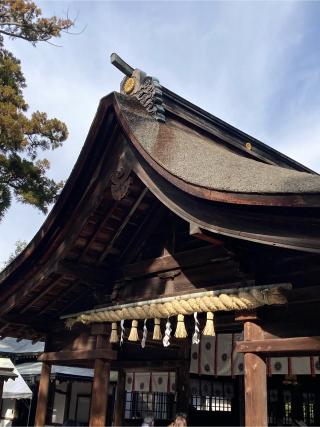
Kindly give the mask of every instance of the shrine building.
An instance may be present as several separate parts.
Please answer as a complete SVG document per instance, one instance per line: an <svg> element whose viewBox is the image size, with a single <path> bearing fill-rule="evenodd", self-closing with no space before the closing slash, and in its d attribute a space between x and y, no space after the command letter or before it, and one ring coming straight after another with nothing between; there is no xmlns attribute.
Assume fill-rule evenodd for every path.
<svg viewBox="0 0 320 427"><path fill-rule="evenodd" d="M320 425L320 176L306 167L194 105L162 86L157 79L131 67L114 53L110 60L124 75L119 92L113 92L102 98L80 155L62 192L45 222L28 246L0 275L0 336L45 341L44 351L38 358L42 365L35 421L37 427L51 424L50 404L50 374L52 365L95 369L86 425L91 427L114 426L139 426L146 415L155 416L155 425L168 425L180 411L186 413L189 426L227 426ZM61 425L73 416L66 410L55 425ZM111 374L117 381L116 386L109 388Z"/></svg>

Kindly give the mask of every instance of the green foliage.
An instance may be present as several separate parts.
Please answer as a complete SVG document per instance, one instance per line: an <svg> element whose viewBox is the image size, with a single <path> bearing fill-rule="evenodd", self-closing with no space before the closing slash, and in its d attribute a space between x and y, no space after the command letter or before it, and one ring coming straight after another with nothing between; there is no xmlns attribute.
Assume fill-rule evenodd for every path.
<svg viewBox="0 0 320 427"><path fill-rule="evenodd" d="M15 246L14 250L9 256L8 260L3 263L5 267L6 266L9 265L26 247L28 244L28 242L24 240L18 240L15 242Z"/></svg>
<svg viewBox="0 0 320 427"><path fill-rule="evenodd" d="M33 205L45 213L60 191L62 184L46 177L46 172L50 166L48 159L39 159L39 152L58 148L68 136L67 126L56 118L48 119L47 114L37 111L27 116L28 106L23 96L23 90L26 84L19 60L10 52L4 48L4 36L12 38L20 38L30 42L34 45L41 41L48 41L54 37L59 37L63 31L67 31L73 24L69 19L62 19L55 17L43 18L40 10L31 0L0 0L0 7L0 220L11 203L13 196L20 202Z"/></svg>

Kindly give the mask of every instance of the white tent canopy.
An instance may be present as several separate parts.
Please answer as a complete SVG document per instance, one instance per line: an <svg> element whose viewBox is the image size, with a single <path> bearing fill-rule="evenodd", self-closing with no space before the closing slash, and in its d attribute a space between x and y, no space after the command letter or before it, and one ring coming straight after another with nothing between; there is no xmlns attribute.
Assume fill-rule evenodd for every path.
<svg viewBox="0 0 320 427"><path fill-rule="evenodd" d="M94 374L94 370L89 368L72 367L68 366L52 365L51 372L53 374L58 374L70 376L70 380L73 377L81 377L89 379L93 378ZM28 362L21 364L17 365L20 373L24 376L36 376L41 374L42 362ZM118 377L117 371L110 371L110 382L116 382Z"/></svg>
<svg viewBox="0 0 320 427"><path fill-rule="evenodd" d="M14 380L10 379L4 383L3 391L3 395L2 398L5 399L31 399L32 397L32 392L31 390L26 383L19 372L15 366L14 371L14 372L17 376L18 377Z"/></svg>
<svg viewBox="0 0 320 427"><path fill-rule="evenodd" d="M44 342L38 342L32 345L32 341L24 339L18 341L16 338L7 337L0 341L0 353L28 354L39 353L44 351Z"/></svg>

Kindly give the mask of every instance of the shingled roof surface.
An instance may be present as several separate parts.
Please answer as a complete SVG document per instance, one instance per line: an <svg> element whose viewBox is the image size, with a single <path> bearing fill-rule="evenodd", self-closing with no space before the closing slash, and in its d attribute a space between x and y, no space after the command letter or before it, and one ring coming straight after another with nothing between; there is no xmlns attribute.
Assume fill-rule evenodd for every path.
<svg viewBox="0 0 320 427"><path fill-rule="evenodd" d="M320 193L320 175L302 172L280 166L268 164L244 156L231 151L224 145L209 136L199 133L182 122L168 117L164 123L155 120L137 100L122 95L116 94L123 116L133 136L149 156L159 165L172 175L188 183L213 190L238 193L283 194L311 194Z"/></svg>

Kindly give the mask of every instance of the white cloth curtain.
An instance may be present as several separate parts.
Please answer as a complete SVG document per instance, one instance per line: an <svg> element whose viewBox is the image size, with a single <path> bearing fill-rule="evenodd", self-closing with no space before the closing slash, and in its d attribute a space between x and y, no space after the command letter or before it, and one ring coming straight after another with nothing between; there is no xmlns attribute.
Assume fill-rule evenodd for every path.
<svg viewBox="0 0 320 427"><path fill-rule="evenodd" d="M190 364L190 373L202 375L227 376L240 375L244 375L243 362L243 354L235 352L235 342L243 340L243 333L235 333L233 334L218 334L214 337L201 336L200 343L191 345ZM273 357L267 359L267 365L268 375L313 375L320 374L320 358L316 356L312 357Z"/></svg>
<svg viewBox="0 0 320 427"><path fill-rule="evenodd" d="M176 389L176 376L175 372L146 372L126 373L126 391L131 392L136 391L149 393L147 392L168 393L175 393Z"/></svg>

